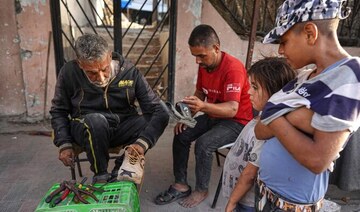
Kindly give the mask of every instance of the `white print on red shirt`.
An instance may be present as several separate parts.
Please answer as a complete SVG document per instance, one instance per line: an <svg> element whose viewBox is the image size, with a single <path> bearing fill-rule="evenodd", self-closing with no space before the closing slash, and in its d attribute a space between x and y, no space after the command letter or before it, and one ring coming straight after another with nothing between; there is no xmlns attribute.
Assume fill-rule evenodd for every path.
<svg viewBox="0 0 360 212"><path fill-rule="evenodd" d="M207 95L208 94L208 90L206 88L202 88L204 94Z"/></svg>
<svg viewBox="0 0 360 212"><path fill-rule="evenodd" d="M210 93L221 94L221 91L214 89L210 89L202 88L204 94L208 95L209 93L210 91Z"/></svg>
<svg viewBox="0 0 360 212"><path fill-rule="evenodd" d="M240 92L241 90L240 83L230 83L232 84L227 84L226 91L226 92L230 93L228 92Z"/></svg>

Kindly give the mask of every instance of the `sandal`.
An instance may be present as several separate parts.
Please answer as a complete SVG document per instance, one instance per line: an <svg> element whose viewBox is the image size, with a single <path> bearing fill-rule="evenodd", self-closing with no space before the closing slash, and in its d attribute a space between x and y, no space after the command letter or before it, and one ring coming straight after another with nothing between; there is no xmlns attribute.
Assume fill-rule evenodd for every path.
<svg viewBox="0 0 360 212"><path fill-rule="evenodd" d="M170 185L169 189L164 192L161 193L156 197L155 202L158 205L162 205L170 203L179 199L182 198L189 196L191 193L191 189L190 185L189 188L187 191L181 192L172 187L172 185Z"/></svg>

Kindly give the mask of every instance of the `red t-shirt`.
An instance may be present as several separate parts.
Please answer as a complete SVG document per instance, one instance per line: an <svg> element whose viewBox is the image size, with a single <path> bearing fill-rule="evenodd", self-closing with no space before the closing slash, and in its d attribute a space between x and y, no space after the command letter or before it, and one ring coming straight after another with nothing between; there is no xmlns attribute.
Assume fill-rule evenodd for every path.
<svg viewBox="0 0 360 212"><path fill-rule="evenodd" d="M206 96L207 102L212 103L220 103L230 101L235 101L239 102L239 107L237 113L233 119L241 124L245 125L253 118L252 111L252 106L250 100L250 96L248 92L250 86L247 78L247 74L246 70L244 66L239 60L228 54L222 51L222 60L219 66L213 71L209 73L203 68L199 66L197 82L196 89L203 92Z"/></svg>

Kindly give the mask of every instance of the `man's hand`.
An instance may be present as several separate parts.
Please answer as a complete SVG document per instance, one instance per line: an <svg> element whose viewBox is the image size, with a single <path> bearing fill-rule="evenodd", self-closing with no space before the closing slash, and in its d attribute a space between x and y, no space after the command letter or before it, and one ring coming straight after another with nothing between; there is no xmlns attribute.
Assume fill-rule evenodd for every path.
<svg viewBox="0 0 360 212"><path fill-rule="evenodd" d="M74 167L74 156L75 158L74 152L72 148L67 149L63 150L59 153L59 160L62 161L65 166L69 166Z"/></svg>
<svg viewBox="0 0 360 212"><path fill-rule="evenodd" d="M175 135L177 135L181 133L185 130L186 130L187 126L185 124L181 123L177 123L175 127L174 126L174 131Z"/></svg>
<svg viewBox="0 0 360 212"><path fill-rule="evenodd" d="M126 150L129 151L129 154L134 155L135 155L135 153L133 149L131 149L134 148L140 155L144 155L145 151L139 144L134 144L136 143L129 145L129 146L133 148L129 148Z"/></svg>
<svg viewBox="0 0 360 212"><path fill-rule="evenodd" d="M192 112L193 115L202 110L205 106L205 102L199 99L198 97L194 96L188 96L186 97L181 101L187 104Z"/></svg>

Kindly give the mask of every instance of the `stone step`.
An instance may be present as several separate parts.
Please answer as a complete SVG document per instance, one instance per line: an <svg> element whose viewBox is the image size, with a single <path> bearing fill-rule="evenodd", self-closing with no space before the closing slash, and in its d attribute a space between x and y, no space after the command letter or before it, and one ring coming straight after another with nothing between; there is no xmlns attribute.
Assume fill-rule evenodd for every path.
<svg viewBox="0 0 360 212"><path fill-rule="evenodd" d="M123 43L123 48L122 50L124 55L126 54L130 55L129 54L139 55L144 51L145 56L146 55L157 55L160 50L160 46L153 45L151 44L148 46L147 47L145 51L144 50L145 47L146 46L138 45L134 45L131 50L130 49L131 45L126 43ZM129 51L130 50L130 53L128 53Z"/></svg>
<svg viewBox="0 0 360 212"><path fill-rule="evenodd" d="M150 70L148 72L149 66L146 66L139 64L136 66L139 71L144 75L145 75L147 71L147 75L160 75L163 69L162 66L152 66Z"/></svg>
<svg viewBox="0 0 360 212"><path fill-rule="evenodd" d="M158 76L147 76L145 77L150 86L150 87L154 88L155 92L156 91L162 92L162 91L164 88L164 80L163 76L158 82ZM155 86L156 81L157 83Z"/></svg>

